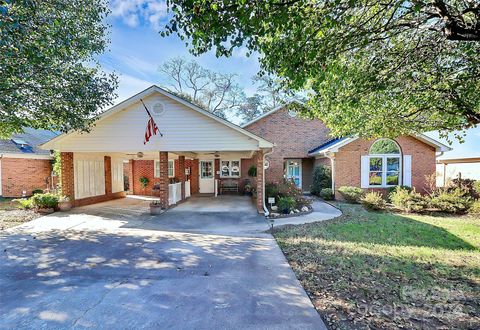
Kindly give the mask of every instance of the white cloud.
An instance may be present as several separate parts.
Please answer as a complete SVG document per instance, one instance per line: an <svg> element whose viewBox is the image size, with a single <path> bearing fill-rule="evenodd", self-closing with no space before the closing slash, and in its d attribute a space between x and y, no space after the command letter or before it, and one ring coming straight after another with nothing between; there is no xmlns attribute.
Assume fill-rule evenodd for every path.
<svg viewBox="0 0 480 330"><path fill-rule="evenodd" d="M121 18L125 24L131 27L135 27L142 23L150 25L156 30L159 30L161 26L161 22L165 20L168 17L166 1L162 0L112 0L110 3L110 7L112 11L112 16Z"/></svg>

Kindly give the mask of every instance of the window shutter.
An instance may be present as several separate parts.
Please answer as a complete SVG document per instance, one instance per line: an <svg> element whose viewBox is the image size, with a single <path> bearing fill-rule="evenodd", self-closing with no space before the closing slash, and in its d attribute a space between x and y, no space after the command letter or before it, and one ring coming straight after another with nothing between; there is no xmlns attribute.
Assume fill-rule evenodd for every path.
<svg viewBox="0 0 480 330"><path fill-rule="evenodd" d="M369 157L367 156L361 156L361 188L368 188L369 184Z"/></svg>
<svg viewBox="0 0 480 330"><path fill-rule="evenodd" d="M410 155L404 155L403 158L403 180L402 184L405 186L411 187L412 185L412 156Z"/></svg>

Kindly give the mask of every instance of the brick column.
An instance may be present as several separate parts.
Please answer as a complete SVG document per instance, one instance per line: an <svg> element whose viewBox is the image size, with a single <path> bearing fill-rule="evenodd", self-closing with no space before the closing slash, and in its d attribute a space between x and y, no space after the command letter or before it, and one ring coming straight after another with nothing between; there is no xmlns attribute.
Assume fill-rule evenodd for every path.
<svg viewBox="0 0 480 330"><path fill-rule="evenodd" d="M135 194L134 189L134 160L130 159L132 160L129 160L128 176L129 186L129 191L131 194Z"/></svg>
<svg viewBox="0 0 480 330"><path fill-rule="evenodd" d="M259 150L261 151L258 151L255 157L255 164L257 168L257 178L256 176L257 184L257 198L256 202L257 206L257 209L259 213L264 213L263 204L263 183L264 179L263 174L263 150Z"/></svg>
<svg viewBox="0 0 480 330"><path fill-rule="evenodd" d="M168 152L160 152L159 155L160 176L159 180L160 188L160 196L159 194L161 206L165 208L165 209L168 208L169 204L169 191L168 187L169 183L168 172Z"/></svg>
<svg viewBox="0 0 480 330"><path fill-rule="evenodd" d="M105 182L105 194L108 196L112 194L112 184L111 165L111 157L109 156L104 156L104 162Z"/></svg>
<svg viewBox="0 0 480 330"><path fill-rule="evenodd" d="M199 160L194 158L191 162L190 178L191 192L192 195L198 193L199 193Z"/></svg>
<svg viewBox="0 0 480 330"><path fill-rule="evenodd" d="M185 200L186 196L185 187L185 156L179 156L178 163L178 178L181 183L181 196L182 200Z"/></svg>
<svg viewBox="0 0 480 330"><path fill-rule="evenodd" d="M73 153L69 152L61 152L61 180L62 194L69 197L73 204L75 194L74 193L74 170Z"/></svg>

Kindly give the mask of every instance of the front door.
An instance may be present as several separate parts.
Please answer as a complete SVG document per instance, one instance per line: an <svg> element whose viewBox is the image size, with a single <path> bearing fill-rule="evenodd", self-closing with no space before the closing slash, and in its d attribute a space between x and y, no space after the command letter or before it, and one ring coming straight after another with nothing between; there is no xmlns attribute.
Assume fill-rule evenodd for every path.
<svg viewBox="0 0 480 330"><path fill-rule="evenodd" d="M298 188L302 188L302 174L301 167L302 165L301 160L288 160L287 163L286 170L286 174L287 178L293 180L295 184Z"/></svg>
<svg viewBox="0 0 480 330"><path fill-rule="evenodd" d="M214 193L215 180L214 177L214 161L212 160L202 160L199 164L200 167L199 172L199 187L200 193Z"/></svg>

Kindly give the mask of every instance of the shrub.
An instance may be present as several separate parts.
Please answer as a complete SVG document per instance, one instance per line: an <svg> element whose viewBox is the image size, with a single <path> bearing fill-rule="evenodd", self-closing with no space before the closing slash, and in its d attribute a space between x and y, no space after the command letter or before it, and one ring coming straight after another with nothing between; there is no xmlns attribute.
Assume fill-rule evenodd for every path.
<svg viewBox="0 0 480 330"><path fill-rule="evenodd" d="M14 201L18 202L20 206L20 208L27 210L34 208L33 201L32 203L32 198L23 198L21 199L15 199Z"/></svg>
<svg viewBox="0 0 480 330"><path fill-rule="evenodd" d="M265 197L267 201L268 199L268 197L275 197L277 200L278 196L278 189L277 184L269 182L271 183L265 183Z"/></svg>
<svg viewBox="0 0 480 330"><path fill-rule="evenodd" d="M333 190L329 188L323 188L320 193L320 197L325 200L332 200L334 199Z"/></svg>
<svg viewBox="0 0 480 330"><path fill-rule="evenodd" d="M39 188L32 190L32 196L38 194L43 194L43 190L41 189L37 189Z"/></svg>
<svg viewBox="0 0 480 330"><path fill-rule="evenodd" d="M471 199L462 189L458 188L453 190L443 190L435 196L431 198L431 202L432 206L443 212L450 213L463 213L467 211L471 204Z"/></svg>
<svg viewBox="0 0 480 330"><path fill-rule="evenodd" d="M277 185L278 192L278 196L281 197L292 197L296 199L303 195L302 194L302 193L292 180L288 180L286 179L281 183Z"/></svg>
<svg viewBox="0 0 480 330"><path fill-rule="evenodd" d="M480 196L480 180L478 180L474 182L473 187L473 188L477 194L478 195Z"/></svg>
<svg viewBox="0 0 480 330"><path fill-rule="evenodd" d="M428 203L427 199L420 194L413 190L409 187L398 186L389 194L389 198L392 203L398 208L406 212L422 212L428 207Z"/></svg>
<svg viewBox="0 0 480 330"><path fill-rule="evenodd" d="M458 188L462 190L471 197L471 198L476 199L480 196L476 188L477 181L476 181L472 179L458 179L458 178L450 181L448 187L447 187L449 191L453 190L458 189Z"/></svg>
<svg viewBox="0 0 480 330"><path fill-rule="evenodd" d="M480 215L480 200L475 200L471 205L469 211L470 214L479 215Z"/></svg>
<svg viewBox="0 0 480 330"><path fill-rule="evenodd" d="M311 205L312 201L309 199L302 196L303 197L300 197L295 200L296 204L295 207L298 209L300 209L304 207L305 206L309 207Z"/></svg>
<svg viewBox="0 0 480 330"><path fill-rule="evenodd" d="M284 213L288 214L291 211L295 208L296 204L296 202L294 198L292 197L280 197L277 203L278 209Z"/></svg>
<svg viewBox="0 0 480 330"><path fill-rule="evenodd" d="M46 193L42 194L37 194L31 197L32 202L35 207L42 208L56 208L58 204L59 200L59 196L55 194L49 193Z"/></svg>
<svg viewBox="0 0 480 330"><path fill-rule="evenodd" d="M331 171L329 167L321 165L322 166L319 166L315 167L313 174L313 182L311 186L310 192L315 195L320 196L321 191L326 188L330 188L332 185Z"/></svg>
<svg viewBox="0 0 480 330"><path fill-rule="evenodd" d="M386 205L386 201L383 198L382 194L378 192L369 192L361 199L362 205L368 210L380 210L385 209Z"/></svg>
<svg viewBox="0 0 480 330"><path fill-rule="evenodd" d="M364 193L362 189L357 187L343 186L338 189L338 190L345 200L350 203L359 203Z"/></svg>

